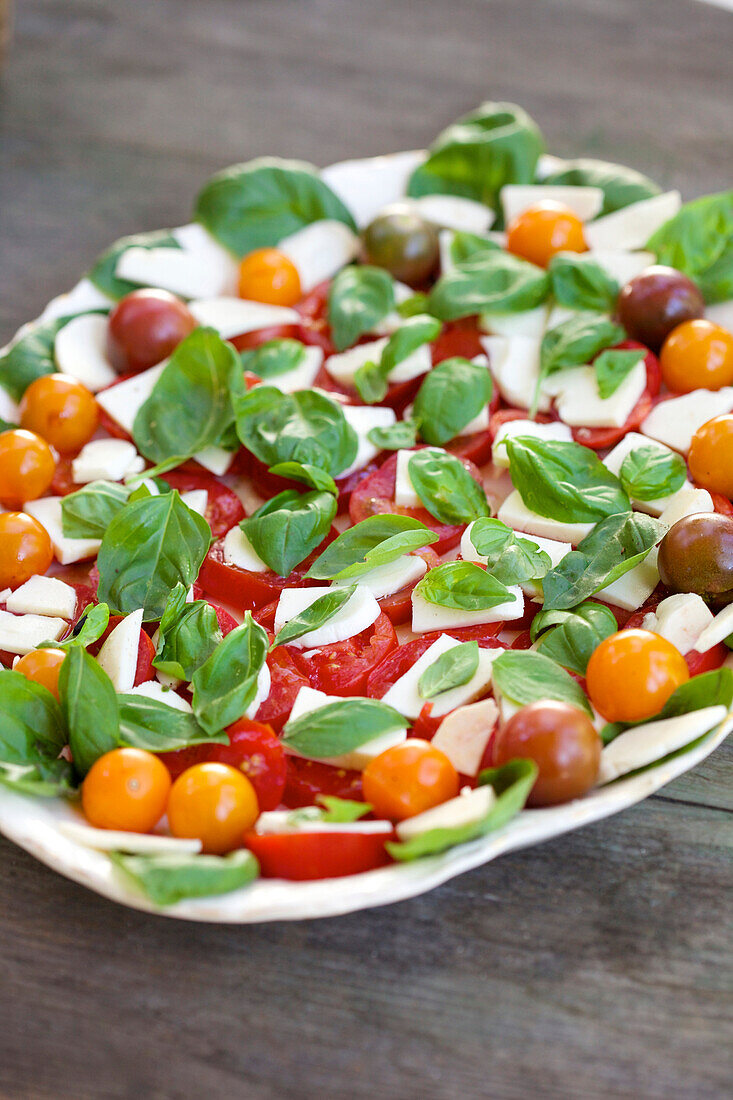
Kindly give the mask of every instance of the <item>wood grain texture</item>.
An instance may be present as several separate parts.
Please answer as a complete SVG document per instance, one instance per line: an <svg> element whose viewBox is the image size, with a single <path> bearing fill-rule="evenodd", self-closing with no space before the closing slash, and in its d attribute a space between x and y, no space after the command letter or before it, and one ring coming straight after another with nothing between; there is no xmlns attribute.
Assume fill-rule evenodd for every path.
<svg viewBox="0 0 733 1100"><path fill-rule="evenodd" d="M187 925L123 910L54 875L6 842L0 842L0 951L0 1097L37 1100L220 1097L260 1100L380 1096L386 1100L638 1098L720 1100L731 1093L730 923L733 749L729 746L645 804L591 828L479 869L422 898L385 909L316 923L239 928ZM302 157L318 163L421 145L458 114L487 97L519 100L538 118L553 152L594 154L631 163L689 196L731 185L730 14L689 0L369 0L127 0L24 0L0 86L0 342L74 280L105 244L123 233L187 221L195 191L212 169L265 152Z"/></svg>

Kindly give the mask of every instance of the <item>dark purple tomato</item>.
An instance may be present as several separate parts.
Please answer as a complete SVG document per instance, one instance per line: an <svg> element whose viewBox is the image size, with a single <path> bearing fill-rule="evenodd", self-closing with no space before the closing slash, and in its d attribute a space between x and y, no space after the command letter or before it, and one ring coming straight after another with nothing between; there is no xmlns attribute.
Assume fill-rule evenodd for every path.
<svg viewBox="0 0 733 1100"><path fill-rule="evenodd" d="M705 305L701 292L689 278L673 268L655 264L641 272L622 287L617 306L619 319L630 337L639 341L655 352L659 350L669 333L682 322L703 317Z"/></svg>
<svg viewBox="0 0 733 1100"><path fill-rule="evenodd" d="M110 313L107 346L108 356L115 369L122 373L136 373L150 368L171 354L182 340L197 326L197 321L182 301L167 291L155 289L141 289L132 292L121 299Z"/></svg>
<svg viewBox="0 0 733 1100"><path fill-rule="evenodd" d="M421 285L435 272L439 261L439 239L436 227L406 207L397 205L376 217L366 228L363 236L366 262L386 269L395 278L411 286Z"/></svg>
<svg viewBox="0 0 733 1100"><path fill-rule="evenodd" d="M672 526L660 543L658 561L660 576L663 583L676 592L694 592L712 604L720 606L733 602L733 517L716 513L705 513L685 517Z"/></svg>

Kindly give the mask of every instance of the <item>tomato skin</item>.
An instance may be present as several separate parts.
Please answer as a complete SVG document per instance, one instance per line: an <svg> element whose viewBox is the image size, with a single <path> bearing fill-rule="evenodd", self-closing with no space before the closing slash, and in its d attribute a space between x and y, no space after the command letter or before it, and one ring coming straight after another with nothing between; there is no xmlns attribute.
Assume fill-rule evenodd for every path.
<svg viewBox="0 0 733 1100"><path fill-rule="evenodd" d="M140 632L134 686L137 686L154 678L155 672L153 661L155 654L155 647L150 637L143 628ZM104 643L112 632L123 620L126 616L116 615L110 615L107 627L101 637L87 648L93 656L97 656ZM77 602L78 619L86 605L78 597Z"/></svg>
<svg viewBox="0 0 733 1100"><path fill-rule="evenodd" d="M303 484L271 473L267 467L253 456L249 455L246 460L246 474L250 479L255 490L262 498L269 499L281 492L290 489L303 490ZM379 469L380 462L376 458L360 469L356 470L347 477L335 479L338 490L338 513L346 511L352 493L366 478Z"/></svg>
<svg viewBox="0 0 733 1100"><path fill-rule="evenodd" d="M718 493L712 492L710 493L713 503L714 509L717 513L729 516L733 516L733 502L726 497Z"/></svg>
<svg viewBox="0 0 733 1100"><path fill-rule="evenodd" d="M401 678L444 632L434 631L402 644L387 655L372 671L367 680L366 693L369 698L381 699L392 686ZM496 636L505 625L501 622L478 627L467 627L449 631L450 636L459 641L468 641L477 640L480 648L507 648Z"/></svg>
<svg viewBox="0 0 733 1100"><path fill-rule="evenodd" d="M48 648L34 650L20 658L15 665L15 670L50 691L58 701L59 698L58 682L61 666L67 654L62 650Z"/></svg>
<svg viewBox="0 0 733 1100"><path fill-rule="evenodd" d="M211 528L214 538L220 538L245 517L245 510L240 500L232 490L212 474L189 472L181 470L174 470L162 475L161 479L180 492L185 492L193 490L206 490L208 495L205 517Z"/></svg>
<svg viewBox="0 0 733 1100"><path fill-rule="evenodd" d="M322 833L306 831L280 834L260 835L252 832L245 834L245 844L259 861L261 875L265 878L277 878L295 881L306 881L344 877L365 872L386 865L391 861L385 849L385 841L391 838L389 833L330 832Z"/></svg>
<svg viewBox="0 0 733 1100"><path fill-rule="evenodd" d="M261 248L251 252L242 259L239 267L238 288L239 298L282 306L293 306L301 297L301 285L298 270L288 256L274 248Z"/></svg>
<svg viewBox="0 0 733 1100"><path fill-rule="evenodd" d="M587 251L587 245L584 238L582 221L570 208L559 202L548 199L538 202L518 215L507 227L507 251L541 267L545 267L557 252L566 251L579 253Z"/></svg>
<svg viewBox="0 0 733 1100"><path fill-rule="evenodd" d="M276 325L252 331L230 338L229 342L240 352L255 349L272 340L284 338L298 338L299 326L294 324L292 325Z"/></svg>
<svg viewBox="0 0 733 1100"><path fill-rule="evenodd" d="M113 750L100 757L92 766L82 784L82 808L87 819L93 827L143 833L151 832L165 811L171 783L167 770L154 754L143 750L128 747Z"/></svg>
<svg viewBox="0 0 733 1100"><path fill-rule="evenodd" d="M317 761L313 761L293 756L287 756L287 776L283 804L288 808L297 808L314 805L318 795L322 794L355 801L363 801L362 772L340 768Z"/></svg>
<svg viewBox="0 0 733 1100"><path fill-rule="evenodd" d="M688 667L690 678L708 671L720 669L731 652L724 643L719 643L703 654L694 649L690 650L684 657Z"/></svg>
<svg viewBox="0 0 733 1100"><path fill-rule="evenodd" d="M677 393L686 393L699 388L714 390L733 384L733 334L703 317L683 322L667 336L660 353L660 363L665 383L670 390Z"/></svg>
<svg viewBox="0 0 733 1100"><path fill-rule="evenodd" d="M99 411L95 397L76 379L67 375L57 373L38 377L26 389L20 404L20 417L21 427L40 436L61 453L76 452L91 439L98 425Z"/></svg>
<svg viewBox="0 0 733 1100"><path fill-rule="evenodd" d="M125 295L113 308L109 317L107 345L108 359L119 373L129 372L138 373L148 369L172 354L175 349L197 326L197 321L182 300L168 291L151 288L142 288Z"/></svg>
<svg viewBox="0 0 733 1100"><path fill-rule="evenodd" d="M17 588L37 573L44 574L53 562L53 550L49 536L45 529L36 519L25 513L11 511L0 514L0 588Z"/></svg>
<svg viewBox="0 0 733 1100"><path fill-rule="evenodd" d="M167 813L171 831L174 836L201 839L203 852L214 854L222 854L242 846L244 833L252 827L258 815L258 806L253 784L240 770L217 762L205 762L191 766L177 778L171 788L167 806Z"/></svg>
<svg viewBox="0 0 733 1100"><path fill-rule="evenodd" d="M458 773L446 755L427 741L411 738L386 750L368 764L363 773L363 787L365 800L371 804L377 817L395 821L401 821L423 812L456 796L459 790Z"/></svg>
<svg viewBox="0 0 733 1100"><path fill-rule="evenodd" d="M293 660L291 650L283 646L278 646L267 655L267 662L271 677L270 691L267 699L263 701L256 715L258 721L269 725L275 730L279 732L288 720L294 702L301 687L310 686L308 679L300 670Z"/></svg>
<svg viewBox="0 0 733 1100"><path fill-rule="evenodd" d="M0 432L0 502L10 509L19 509L27 501L43 496L51 485L56 463L52 452L46 441L36 434L20 429Z"/></svg>
<svg viewBox="0 0 733 1100"><path fill-rule="evenodd" d="M696 483L706 489L729 499L733 498L733 414L724 414L709 420L698 429L693 436L688 456L688 464L691 476Z"/></svg>
<svg viewBox="0 0 733 1100"><path fill-rule="evenodd" d="M586 678L589 697L597 710L609 721L643 721L658 713L674 690L689 679L689 671L684 658L672 644L662 637L644 629L626 629L608 637L596 648L589 661Z"/></svg>
<svg viewBox="0 0 733 1100"><path fill-rule="evenodd" d="M397 647L397 637L392 624L386 614L381 612L375 623L364 631L352 638L321 647L307 658L303 651L292 648L292 654L295 665L306 676L311 687L329 694L345 697L362 695L366 689L369 675L388 653Z"/></svg>
<svg viewBox="0 0 733 1100"><path fill-rule="evenodd" d="M432 345L432 363L434 367L446 359L457 357L471 359L476 356L486 354L481 341L481 334L477 326L477 317L469 317L445 323L441 332Z"/></svg>

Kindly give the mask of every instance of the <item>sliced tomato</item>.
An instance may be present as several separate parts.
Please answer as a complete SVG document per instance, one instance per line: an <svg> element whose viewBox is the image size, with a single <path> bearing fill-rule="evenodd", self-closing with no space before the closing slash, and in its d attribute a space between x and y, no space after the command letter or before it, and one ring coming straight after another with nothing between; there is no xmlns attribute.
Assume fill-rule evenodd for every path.
<svg viewBox="0 0 733 1100"><path fill-rule="evenodd" d="M218 605L211 603L211 601L207 601L214 610L217 620L218 626L224 637L240 625L236 618L223 608Z"/></svg>
<svg viewBox="0 0 733 1100"><path fill-rule="evenodd" d="M481 334L477 328L477 317L470 317L446 323L442 331L432 346L432 361L434 366L447 359L457 357L471 359L476 356L487 354L481 342Z"/></svg>
<svg viewBox="0 0 733 1100"><path fill-rule="evenodd" d="M299 881L336 878L362 873L385 865L391 862L385 848L385 841L391 837L390 833L366 833L351 831L322 833L302 831L282 834L259 835L253 832L245 834L244 843L259 861L261 875L266 878L275 878Z"/></svg>
<svg viewBox="0 0 733 1100"><path fill-rule="evenodd" d="M134 686L149 681L154 678L155 672L153 665L153 659L155 655L155 647L150 636L142 629L139 637L137 661ZM119 615L110 615L107 627L101 637L87 648L93 656L97 656L103 645L116 626L122 622L125 616ZM78 601L77 606L77 613L80 614L83 608Z"/></svg>
<svg viewBox="0 0 733 1100"><path fill-rule="evenodd" d="M719 643L703 654L694 649L685 654L685 659L691 677L721 668L725 661L731 652L724 643Z"/></svg>
<svg viewBox="0 0 733 1100"><path fill-rule="evenodd" d="M261 704L256 716L257 720L270 725L274 729L279 732L287 721L298 693L302 687L310 686L310 682L294 662L291 651L287 647L278 646L268 654L267 663L270 672L271 682L268 698Z"/></svg>
<svg viewBox="0 0 733 1100"><path fill-rule="evenodd" d="M221 537L245 517L245 509L236 494L213 474L174 470L162 475L162 479L181 493L196 490L205 490L208 495L205 517L215 538Z"/></svg>
<svg viewBox="0 0 733 1100"><path fill-rule="evenodd" d="M489 425L489 432L492 444L500 427L507 423L517 420L525 420L529 419L529 410L516 407L508 407L499 409L492 414ZM545 413L537 413L534 419L538 423L550 423L555 419L552 415Z"/></svg>
<svg viewBox="0 0 733 1100"><path fill-rule="evenodd" d="M240 352L257 348L271 340L285 338L298 339L300 327L298 323L286 325L275 325L242 334L229 338L229 342Z"/></svg>
<svg viewBox="0 0 733 1100"><path fill-rule="evenodd" d="M715 493L710 493L715 511L724 515L733 516L733 504L728 498L721 494Z"/></svg>
<svg viewBox="0 0 733 1100"><path fill-rule="evenodd" d="M303 490L303 484L270 473L267 467L253 456L249 454L245 472L250 479L253 487L258 494L265 499L270 499L280 492L290 489ZM346 477L335 479L338 490L338 510L340 514L347 510L351 494L366 478L379 469L380 462L375 459Z"/></svg>
<svg viewBox="0 0 733 1100"><path fill-rule="evenodd" d="M637 431L654 406L654 398L658 395L661 384L661 371L657 357L640 343L631 340L627 340L615 346L618 350L635 349L644 350L647 379L647 386L621 428L587 428L581 427L572 429L573 439L577 442L594 450L600 451L613 447L630 432Z"/></svg>
<svg viewBox="0 0 733 1100"><path fill-rule="evenodd" d="M465 436L460 436L446 444L445 449L450 453L461 459L467 460L478 466L485 464L491 458L492 438L489 430L473 433Z"/></svg>
<svg viewBox="0 0 733 1100"><path fill-rule="evenodd" d="M322 794L357 801L363 801L362 780L362 773L294 756L288 756L286 786L282 801L287 808L297 808L315 804L317 795Z"/></svg>
<svg viewBox="0 0 733 1100"><path fill-rule="evenodd" d="M403 644L387 655L369 675L366 687L366 695L371 698L381 699L386 693L416 662L445 631L433 631ZM459 641L477 641L480 648L507 648L496 636L503 628L505 623L498 623L468 627L447 631L451 637Z"/></svg>
<svg viewBox="0 0 733 1100"><path fill-rule="evenodd" d="M333 354L337 351L331 339L330 327L328 323L328 299L330 287L330 280L326 280L306 295L295 307L302 317L299 339L306 344L322 347L325 356Z"/></svg>
<svg viewBox="0 0 733 1100"><path fill-rule="evenodd" d="M411 598L412 592L417 582L413 582L391 595L382 598L378 601L382 610L390 619L395 626L410 620L412 607ZM429 570L435 567L440 563L440 558L430 546L414 552L426 561Z"/></svg>
<svg viewBox="0 0 733 1100"><path fill-rule="evenodd" d="M387 615L382 612L373 625L354 637L309 651L307 657L304 651L294 649L290 650L297 668L306 676L311 687L331 695L346 697L364 695L369 675L373 670L398 644L394 628Z"/></svg>

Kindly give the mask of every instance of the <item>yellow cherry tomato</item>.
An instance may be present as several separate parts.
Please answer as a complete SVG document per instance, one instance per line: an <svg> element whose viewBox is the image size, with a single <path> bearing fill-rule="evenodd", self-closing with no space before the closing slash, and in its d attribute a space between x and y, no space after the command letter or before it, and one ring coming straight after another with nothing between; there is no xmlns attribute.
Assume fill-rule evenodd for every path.
<svg viewBox="0 0 733 1100"><path fill-rule="evenodd" d="M376 816L398 821L414 816L456 796L459 790L459 778L455 767L443 752L426 741L414 737L384 751L368 764L363 774L363 788L365 800L373 806Z"/></svg>
<svg viewBox="0 0 733 1100"><path fill-rule="evenodd" d="M204 853L222 854L242 846L244 833L253 826L259 815L257 797L252 783L242 772L230 766L216 762L207 762L191 766L177 778L171 790L167 810L170 829L174 836L200 839Z"/></svg>
<svg viewBox="0 0 733 1100"><path fill-rule="evenodd" d="M660 363L663 380L670 390L681 393L685 393L700 388L714 390L733 384L733 335L721 326L703 318L686 321L674 328L665 341L660 352Z"/></svg>
<svg viewBox="0 0 733 1100"><path fill-rule="evenodd" d="M37 434L21 429L0 432L0 501L9 508L20 508L25 502L42 496L48 490L54 475L56 463L48 443Z"/></svg>
<svg viewBox="0 0 733 1100"><path fill-rule="evenodd" d="M64 650L47 648L34 650L20 658L14 666L14 670L49 690L57 699L59 698L58 683L61 666L66 656Z"/></svg>
<svg viewBox="0 0 733 1100"><path fill-rule="evenodd" d="M20 406L20 419L22 427L36 433L62 453L74 453L90 440L97 428L99 412L95 397L76 378L62 374L51 374L36 379L25 391Z"/></svg>
<svg viewBox="0 0 733 1100"><path fill-rule="evenodd" d="M136 748L127 747L113 750L103 755L93 764L82 784L82 808L89 823L98 828L144 833L150 832L164 814L171 785L170 775L164 764L152 753Z"/></svg>
<svg viewBox="0 0 733 1100"><path fill-rule="evenodd" d="M36 573L45 574L53 559L53 551L51 541L45 528L35 519L29 515L19 512L5 512L0 515L0 588L17 588Z"/></svg>
<svg viewBox="0 0 733 1100"><path fill-rule="evenodd" d="M563 204L552 200L544 200L525 210L507 227L507 251L544 268L556 253L561 251L582 252L587 251L582 222L572 210Z"/></svg>
<svg viewBox="0 0 733 1100"><path fill-rule="evenodd" d="M693 437L688 456L688 464L693 480L708 491L718 493L733 500L733 414L725 414L714 418L701 426Z"/></svg>
<svg viewBox="0 0 733 1100"><path fill-rule="evenodd" d="M292 306L299 300L302 294L298 270L288 256L274 248L263 248L249 254L240 262L238 290L240 298L281 306Z"/></svg>
<svg viewBox="0 0 733 1100"><path fill-rule="evenodd" d="M646 720L659 712L671 694L690 677L688 667L683 655L668 641L659 635L643 629L628 629L616 633L602 641L590 658L586 675L588 694L595 708L610 722L630 722Z"/></svg>

